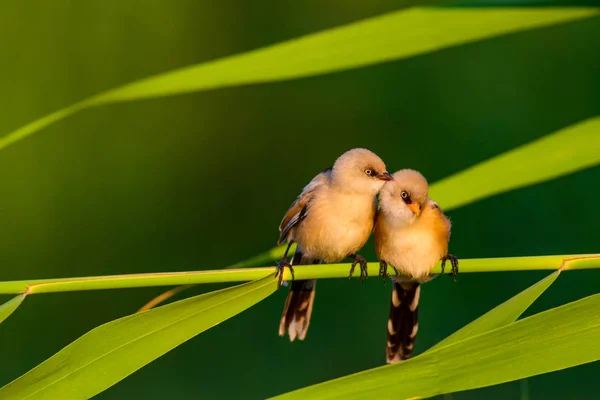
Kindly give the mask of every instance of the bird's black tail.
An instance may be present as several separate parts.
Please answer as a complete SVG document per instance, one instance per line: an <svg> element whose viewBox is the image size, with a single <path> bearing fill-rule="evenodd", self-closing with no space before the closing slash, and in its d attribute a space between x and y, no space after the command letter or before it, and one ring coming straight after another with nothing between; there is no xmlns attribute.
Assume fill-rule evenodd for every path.
<svg viewBox="0 0 600 400"><path fill-rule="evenodd" d="M284 307L280 323L279 332L279 336L283 336L288 332L290 341L294 341L296 337L300 340L304 340L309 326L315 297L315 292L316 280L296 280L291 283L290 290ZM310 260L303 256L301 250L297 249L292 260L292 266L306 264L320 263L318 260Z"/></svg>
<svg viewBox="0 0 600 400"><path fill-rule="evenodd" d="M412 352L418 329L418 306L420 291L420 284L416 282L399 282L393 281L392 296L389 317L387 327L387 340L386 355L387 363L395 363L409 358Z"/></svg>

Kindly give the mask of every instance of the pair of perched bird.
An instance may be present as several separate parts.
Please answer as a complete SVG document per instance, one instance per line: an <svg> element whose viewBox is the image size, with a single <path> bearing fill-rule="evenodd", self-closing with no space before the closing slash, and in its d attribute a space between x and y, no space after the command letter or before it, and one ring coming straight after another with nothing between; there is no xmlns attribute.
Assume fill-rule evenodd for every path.
<svg viewBox="0 0 600 400"><path fill-rule="evenodd" d="M367 276L367 262L357 254L374 230L376 254L380 263L380 274L386 279L388 264L394 268L392 295L387 330L386 360L390 364L410 357L418 328L418 307L420 284L430 279L430 272L441 259L443 266L448 259L452 264L452 272L455 277L458 265L456 258L447 253L451 224L436 203L428 197L428 185L426 179L417 171L405 169L389 175L382 159L369 150L360 148L348 151L338 158L332 167L317 175L304 189L288 210L281 223L279 243L288 242L287 250L278 264L277 276L282 279L284 267L289 267L293 275L293 265L340 262L347 257L354 258L350 277L356 265L360 265L362 280ZM279 335L289 334L290 340L305 338L309 326L315 295L316 280L293 280L284 308L280 324ZM287 255L292 243L298 244L290 264ZM379 193L379 209L376 201Z"/></svg>

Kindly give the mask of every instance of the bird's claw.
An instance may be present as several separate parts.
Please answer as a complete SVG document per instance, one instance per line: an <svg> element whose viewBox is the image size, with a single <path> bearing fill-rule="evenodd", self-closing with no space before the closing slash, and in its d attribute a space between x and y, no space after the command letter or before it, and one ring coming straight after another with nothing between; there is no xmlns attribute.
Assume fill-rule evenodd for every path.
<svg viewBox="0 0 600 400"><path fill-rule="evenodd" d="M390 276L387 271L388 269L388 263L385 261L380 261L380 265L379 276L384 278L384 286L388 280L386 279ZM392 267L394 270L396 276L399 276L399 273L397 269L393 266Z"/></svg>
<svg viewBox="0 0 600 400"><path fill-rule="evenodd" d="M444 274L445 266L446 261L450 260L451 266L451 273L453 277L454 282L456 282L456 278L458 273L458 259L454 256L452 254L448 254L442 258L441 270L442 274Z"/></svg>
<svg viewBox="0 0 600 400"><path fill-rule="evenodd" d="M351 255L351 256L354 260L352 264L348 278L351 279L356 265L359 264L360 266L360 273L361 283L364 283L364 279L368 278L368 275L367 262L365 259L358 255Z"/></svg>
<svg viewBox="0 0 600 400"><path fill-rule="evenodd" d="M383 277L384 279L384 286L386 282L389 275L387 272L388 265L386 261L380 261L379 277Z"/></svg>
<svg viewBox="0 0 600 400"><path fill-rule="evenodd" d="M282 286L283 278L285 267L288 267L292 276L292 280L294 280L295 279L294 272L292 265L288 262L285 256L281 258L277 264L276 269L275 278L278 278L278 288Z"/></svg>

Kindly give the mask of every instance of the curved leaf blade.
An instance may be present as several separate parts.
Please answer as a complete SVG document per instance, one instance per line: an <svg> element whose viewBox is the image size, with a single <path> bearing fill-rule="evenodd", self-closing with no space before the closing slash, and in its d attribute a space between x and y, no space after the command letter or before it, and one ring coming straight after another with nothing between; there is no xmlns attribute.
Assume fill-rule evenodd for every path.
<svg viewBox="0 0 600 400"><path fill-rule="evenodd" d="M275 397L277 399L372 399L415 399L479 388L516 380L600 360L600 293L532 316L503 327L426 353L398 364L384 366L312 386Z"/></svg>
<svg viewBox="0 0 600 400"><path fill-rule="evenodd" d="M14 297L10 300L1 305L0 306L0 324L7 318L18 308L25 298L27 294L23 293L18 295Z"/></svg>
<svg viewBox="0 0 600 400"><path fill-rule="evenodd" d="M465 8L417 7L390 13L235 56L196 66L189 67L141 80L98 96L94 101L99 103L121 101L163 96L247 84L287 80L335 72L406 58L501 35L584 18L598 13L598 8L571 7L526 8L522 7Z"/></svg>
<svg viewBox="0 0 600 400"><path fill-rule="evenodd" d="M502 7L474 8L416 7L386 14L241 54L168 72L137 81L105 92L76 104L43 117L0 138L0 149L32 134L55 122L83 109L102 104L174 95L242 85L281 81L342 71L415 56L503 35L577 20L597 15L600 10L594 7Z"/></svg>
<svg viewBox="0 0 600 400"><path fill-rule="evenodd" d="M449 345L512 323L520 317L529 307L557 278L560 273L560 269L511 298L475 320L432 347L429 351L440 347Z"/></svg>
<svg viewBox="0 0 600 400"><path fill-rule="evenodd" d="M430 197L436 200L444 210L454 209L497 194L553 179L600 164L600 117L595 117L572 125L527 144L501 154L435 183L430 189Z"/></svg>
<svg viewBox="0 0 600 400"><path fill-rule="evenodd" d="M34 294L79 291L179 285L206 283L220 283L249 281L258 279L275 272L275 267L265 267L261 268L248 268L156 273L97 276L70 278L28 280L0 282L0 294L17 294L28 290L28 294ZM600 269L600 254L573 254L569 255L559 255L465 259L460 259L460 273L502 272L517 271L548 270L555 270L561 267L568 270L591 269ZM350 264L302 265L294 267L295 279L316 279L347 278ZM368 273L372 276L377 276L380 267L378 262L368 262ZM441 262L431 272L437 274L441 273ZM292 277L287 268L283 278L288 281Z"/></svg>
<svg viewBox="0 0 600 400"><path fill-rule="evenodd" d="M0 389L0 399L34 399L51 398L78 399L89 398L105 390L150 362L200 333L236 315L267 297L276 290L277 280L271 274L260 280L179 301L141 313L121 318L100 326L87 333L29 372Z"/></svg>

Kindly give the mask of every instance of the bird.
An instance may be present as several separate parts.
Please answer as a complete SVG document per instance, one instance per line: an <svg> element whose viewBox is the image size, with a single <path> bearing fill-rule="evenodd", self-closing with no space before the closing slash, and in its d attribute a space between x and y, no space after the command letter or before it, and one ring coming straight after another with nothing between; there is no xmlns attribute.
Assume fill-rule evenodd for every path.
<svg viewBox="0 0 600 400"><path fill-rule="evenodd" d="M377 212L374 233L376 255L380 263L380 275L386 280L388 264L392 266L396 273L392 278L393 283L389 317L387 323L387 336L386 359L387 363L396 363L411 356L418 329L418 306L420 295L421 284L432 279L430 272L441 259L443 275L446 261L450 261L455 281L458 270L458 260L452 254L448 254L448 249L451 230L451 223L436 202L428 197L428 184L426 179L420 172L410 169L404 169L393 173L394 180L386 183L379 193L379 208Z"/></svg>
<svg viewBox="0 0 600 400"><path fill-rule="evenodd" d="M278 262L276 275L282 283L284 268L289 268L293 278L280 320L279 335L284 336L287 332L292 343L295 339L304 340L309 326L314 302L316 280L294 280L293 266L299 265L340 262L347 257L354 259L349 275L351 279L356 264L360 264L361 282L368 276L366 260L356 253L362 248L372 234L377 206L376 195L386 182L393 180L381 158L371 151L363 148L356 148L347 151L338 158L331 167L316 175L304 188L285 214L279 226L280 234L278 244L288 243L285 253ZM288 262L288 253L293 242L297 244L291 262Z"/></svg>

